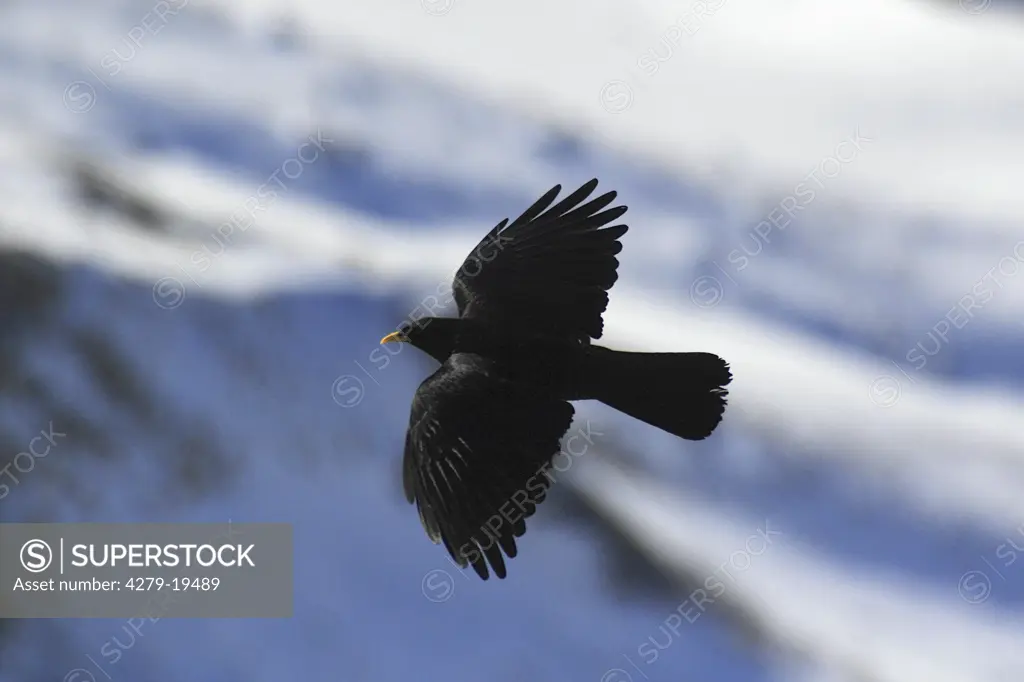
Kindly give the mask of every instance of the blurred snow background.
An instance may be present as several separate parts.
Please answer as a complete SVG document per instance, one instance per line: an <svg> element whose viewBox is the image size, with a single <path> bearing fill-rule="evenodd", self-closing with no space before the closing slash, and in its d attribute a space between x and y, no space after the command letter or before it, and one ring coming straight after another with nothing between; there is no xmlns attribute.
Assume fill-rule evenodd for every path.
<svg viewBox="0 0 1024 682"><path fill-rule="evenodd" d="M295 524L296 616L284 621L159 621L135 634L120 620L0 621L0 681L9 682L476 679L629 682L687 679L841 682L1002 682L1024 678L1024 352L1024 230L1024 16L1015 2L876 0L563 1L380 0L370 3L259 0L8 0L0 5L0 463L0 521L286 521ZM536 517L503 583L463 576L425 536L400 491L399 462L409 400L431 363L412 351L383 355L376 341L441 291L481 234L558 182L571 189L595 175L630 208L620 275L606 319L607 343L623 348L715 351L730 360L736 377L725 422L708 442L686 444L599 407L582 406L559 490ZM50 428L65 434L45 458L14 459L37 433Z"/></svg>

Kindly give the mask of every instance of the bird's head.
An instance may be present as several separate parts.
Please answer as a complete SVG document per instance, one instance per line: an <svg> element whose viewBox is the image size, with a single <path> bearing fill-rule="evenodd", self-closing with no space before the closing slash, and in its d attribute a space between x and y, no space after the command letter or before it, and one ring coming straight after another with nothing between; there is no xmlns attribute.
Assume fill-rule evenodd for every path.
<svg viewBox="0 0 1024 682"><path fill-rule="evenodd" d="M443 363L453 351L460 320L456 318L425 317L414 321L406 321L399 325L398 330L387 335L381 339L380 344L397 343L407 343L425 352L439 362Z"/></svg>

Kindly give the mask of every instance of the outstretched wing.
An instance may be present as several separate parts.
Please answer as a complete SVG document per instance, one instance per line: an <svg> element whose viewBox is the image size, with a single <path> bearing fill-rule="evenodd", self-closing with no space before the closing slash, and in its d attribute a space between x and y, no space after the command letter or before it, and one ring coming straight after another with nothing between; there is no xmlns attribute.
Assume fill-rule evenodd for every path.
<svg viewBox="0 0 1024 682"><path fill-rule="evenodd" d="M542 331L546 334L584 341L601 337L603 330L602 315L608 304L608 291L616 281L618 261L615 257L623 247L618 240L629 228L625 225L606 226L627 212L626 205L604 210L616 199L616 192L608 192L584 204L599 182L593 179L551 207L562 188L556 185L509 225L504 219L482 240L461 266L453 282L454 297L461 317L484 319Z"/></svg>
<svg viewBox="0 0 1024 682"><path fill-rule="evenodd" d="M488 579L488 564L499 579L507 575L502 552L510 558L517 554L515 539L526 531L525 522L544 498L550 482L547 472L561 440L571 423L575 411L568 402L552 399L494 375L493 364L474 354L455 354L420 385L414 398L405 445L403 464L403 486L407 499L416 504L423 527L434 542L443 544L456 563L463 567L470 563L481 578Z"/></svg>

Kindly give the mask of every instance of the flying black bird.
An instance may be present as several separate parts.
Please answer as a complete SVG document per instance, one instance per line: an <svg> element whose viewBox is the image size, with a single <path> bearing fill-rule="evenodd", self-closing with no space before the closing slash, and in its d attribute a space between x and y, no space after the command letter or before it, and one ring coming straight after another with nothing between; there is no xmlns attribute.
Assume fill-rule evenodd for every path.
<svg viewBox="0 0 1024 682"><path fill-rule="evenodd" d="M614 191L585 202L599 183L595 178L552 206L562 187L554 186L512 223L505 219L486 235L457 271L452 285L459 318L426 317L403 325L380 342L408 342L442 363L439 369L420 384L413 400L403 456L403 488L409 502L416 504L423 527L433 542L442 543L459 566L471 565L482 579L488 579L488 564L499 579L507 576L502 552L510 558L517 554L515 539L525 533L525 522L544 498L552 479L549 469L575 414L569 401L593 399L682 438L697 441L709 436L722 419L731 375L726 361L711 353L644 353L615 351L590 343L602 336L608 292L616 280L621 237L629 229L623 224L605 227L625 214L627 206L607 208L617 197Z"/></svg>

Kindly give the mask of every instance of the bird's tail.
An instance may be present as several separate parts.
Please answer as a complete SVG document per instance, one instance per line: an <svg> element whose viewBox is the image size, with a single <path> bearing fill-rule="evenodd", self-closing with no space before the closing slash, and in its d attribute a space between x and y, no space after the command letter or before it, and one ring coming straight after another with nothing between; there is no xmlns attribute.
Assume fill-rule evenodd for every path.
<svg viewBox="0 0 1024 682"><path fill-rule="evenodd" d="M676 353L646 353L617 351L591 345L586 369L588 396L646 423L688 440L700 440L709 436L720 422L725 408L727 392L725 387L732 379L727 362L716 355L702 352Z"/></svg>

